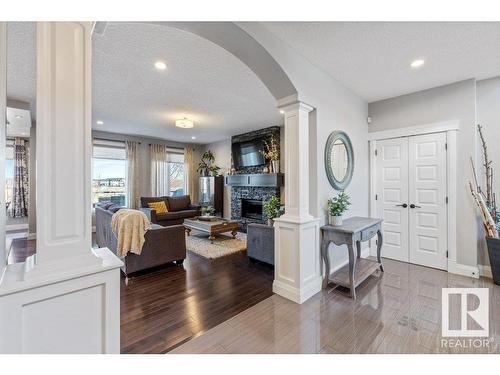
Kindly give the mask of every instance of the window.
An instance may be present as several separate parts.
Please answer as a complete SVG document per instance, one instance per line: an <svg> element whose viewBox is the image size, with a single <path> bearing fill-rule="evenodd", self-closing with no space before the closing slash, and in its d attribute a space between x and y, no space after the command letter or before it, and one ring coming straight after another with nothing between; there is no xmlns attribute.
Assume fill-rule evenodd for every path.
<svg viewBox="0 0 500 375"><path fill-rule="evenodd" d="M167 166L168 184L167 191L170 196L179 196L183 195L186 190L185 185L184 157L184 154L180 151L167 149Z"/></svg>
<svg viewBox="0 0 500 375"><path fill-rule="evenodd" d="M103 201L110 201L121 206L126 206L126 182L127 166L125 144L124 142L102 140L94 139L93 146L92 188L93 196L93 205L98 202Z"/></svg>

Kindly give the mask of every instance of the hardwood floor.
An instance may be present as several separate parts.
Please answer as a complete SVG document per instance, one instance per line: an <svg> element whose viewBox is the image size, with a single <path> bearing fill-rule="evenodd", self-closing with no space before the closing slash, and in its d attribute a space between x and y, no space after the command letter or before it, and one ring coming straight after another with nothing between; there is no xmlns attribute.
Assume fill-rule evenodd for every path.
<svg viewBox="0 0 500 375"><path fill-rule="evenodd" d="M500 286L494 285L489 278L474 279L451 274L447 272L385 259L383 264L386 272L377 277L372 276L357 289L358 300L354 301L341 290L323 290L301 305L296 304L277 295L271 297L223 323L205 334L173 350L171 354L224 353L432 353L500 353ZM489 338L484 346L451 346L449 339L441 337L441 289L448 287L469 288L474 287L489 288ZM454 322L460 322L460 299L450 305L450 319Z"/></svg>
<svg viewBox="0 0 500 375"><path fill-rule="evenodd" d="M121 353L165 353L192 338L196 337L272 295L273 268L265 264L251 261L244 252L212 260L188 252L187 258L182 266L170 265L130 277L127 286L122 274L121 293ZM28 256L35 252L36 242L23 239L15 239L12 245L11 258L17 262L22 262Z"/></svg>
<svg viewBox="0 0 500 375"><path fill-rule="evenodd" d="M169 266L131 278L128 284L122 283L121 290L121 339L122 353L164 353L212 328L272 295L273 268L267 265L250 261L243 252L213 260L209 260L189 252L183 266Z"/></svg>

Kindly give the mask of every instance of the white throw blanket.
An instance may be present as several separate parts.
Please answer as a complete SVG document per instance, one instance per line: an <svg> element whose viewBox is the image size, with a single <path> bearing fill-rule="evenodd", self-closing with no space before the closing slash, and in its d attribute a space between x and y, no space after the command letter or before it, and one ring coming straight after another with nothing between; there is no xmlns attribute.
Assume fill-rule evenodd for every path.
<svg viewBox="0 0 500 375"><path fill-rule="evenodd" d="M129 251L140 256L145 240L144 236L147 230L150 229L150 223L146 215L141 211L129 209L121 209L112 215L112 229L117 238L117 255L122 259Z"/></svg>

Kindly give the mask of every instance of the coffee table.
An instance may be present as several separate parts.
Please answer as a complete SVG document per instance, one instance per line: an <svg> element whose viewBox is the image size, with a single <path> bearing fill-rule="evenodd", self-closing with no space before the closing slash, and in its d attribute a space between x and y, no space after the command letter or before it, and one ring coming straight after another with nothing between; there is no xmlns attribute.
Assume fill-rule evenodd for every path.
<svg viewBox="0 0 500 375"><path fill-rule="evenodd" d="M234 239L240 226L239 221L225 219L221 218L217 218L211 221L205 221L199 220L197 217L192 219L185 219L183 223L186 232L188 236L193 229L206 233L210 236L208 238L212 244L216 235L221 233L230 232Z"/></svg>

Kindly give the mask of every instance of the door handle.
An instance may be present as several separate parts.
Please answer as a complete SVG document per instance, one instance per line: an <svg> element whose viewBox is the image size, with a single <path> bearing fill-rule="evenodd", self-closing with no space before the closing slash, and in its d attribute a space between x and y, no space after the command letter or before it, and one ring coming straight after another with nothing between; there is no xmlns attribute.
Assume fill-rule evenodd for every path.
<svg viewBox="0 0 500 375"><path fill-rule="evenodd" d="M403 204L399 204L395 206L400 206L404 208L407 208L409 206L405 203Z"/></svg>
<svg viewBox="0 0 500 375"><path fill-rule="evenodd" d="M410 208L412 209L417 208L421 208L421 206L418 206L414 204L410 204Z"/></svg>

